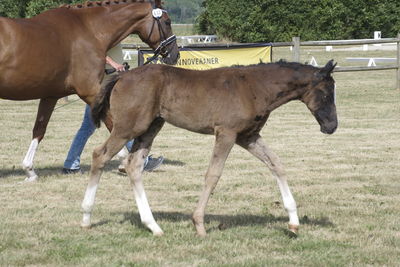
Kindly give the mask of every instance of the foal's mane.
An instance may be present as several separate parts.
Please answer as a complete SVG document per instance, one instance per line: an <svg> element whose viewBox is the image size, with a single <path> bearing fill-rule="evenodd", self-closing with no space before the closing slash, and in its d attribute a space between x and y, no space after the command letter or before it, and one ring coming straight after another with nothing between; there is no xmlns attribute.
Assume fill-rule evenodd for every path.
<svg viewBox="0 0 400 267"><path fill-rule="evenodd" d="M67 4L61 5L60 8L75 9L87 8L92 7L108 6L113 5L131 3L139 3L152 2L151 0L145 1L147 0L106 0L104 1L88 1L84 3L80 4L69 5Z"/></svg>
<svg viewBox="0 0 400 267"><path fill-rule="evenodd" d="M313 66L308 64L304 64L297 62L288 62L282 59L275 63L276 64L280 67L291 68L289 69L298 70L301 68L317 69Z"/></svg>
<svg viewBox="0 0 400 267"><path fill-rule="evenodd" d="M297 71L298 70L302 68L315 69L317 68L311 65L294 62L288 62L282 59L280 60L276 62L267 63L261 62L257 64L245 65L234 65L230 67L235 68L252 67L259 66L261 67L266 66L277 65L278 67L282 67L292 69Z"/></svg>

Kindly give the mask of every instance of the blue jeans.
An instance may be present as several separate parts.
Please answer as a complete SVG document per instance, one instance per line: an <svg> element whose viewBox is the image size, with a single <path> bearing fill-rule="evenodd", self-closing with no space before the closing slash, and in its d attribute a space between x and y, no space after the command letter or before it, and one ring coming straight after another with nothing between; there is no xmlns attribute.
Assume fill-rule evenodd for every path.
<svg viewBox="0 0 400 267"><path fill-rule="evenodd" d="M86 144L88 139L94 132L96 128L92 120L90 106L86 104L83 121L80 128L76 134L74 138L70 148L66 159L64 163L64 168L69 169L80 169L80 157ZM130 151L133 144L133 139L126 144L127 149Z"/></svg>

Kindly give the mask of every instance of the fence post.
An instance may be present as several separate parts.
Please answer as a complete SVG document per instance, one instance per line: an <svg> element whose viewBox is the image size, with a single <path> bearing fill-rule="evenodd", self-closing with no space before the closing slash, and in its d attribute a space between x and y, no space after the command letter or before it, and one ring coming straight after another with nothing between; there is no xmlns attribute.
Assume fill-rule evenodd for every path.
<svg viewBox="0 0 400 267"><path fill-rule="evenodd" d="M397 89L400 89L400 33L398 33L397 38L397 78L396 76L397 80Z"/></svg>
<svg viewBox="0 0 400 267"><path fill-rule="evenodd" d="M300 62L300 37L292 37L293 47L293 61L296 62Z"/></svg>

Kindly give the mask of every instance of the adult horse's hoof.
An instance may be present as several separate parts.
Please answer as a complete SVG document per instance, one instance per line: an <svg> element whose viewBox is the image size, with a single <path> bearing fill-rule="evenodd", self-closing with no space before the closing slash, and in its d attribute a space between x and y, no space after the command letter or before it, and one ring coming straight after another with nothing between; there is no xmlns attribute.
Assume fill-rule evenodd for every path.
<svg viewBox="0 0 400 267"><path fill-rule="evenodd" d="M289 224L288 227L288 232L287 232L289 237L292 238L296 238L298 237L298 233L299 227L300 226L296 225Z"/></svg>

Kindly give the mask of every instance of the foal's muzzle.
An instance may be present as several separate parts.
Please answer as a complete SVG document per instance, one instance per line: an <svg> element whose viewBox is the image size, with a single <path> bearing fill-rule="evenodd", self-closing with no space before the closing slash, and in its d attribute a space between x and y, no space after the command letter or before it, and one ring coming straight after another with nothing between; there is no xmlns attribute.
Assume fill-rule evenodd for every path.
<svg viewBox="0 0 400 267"><path fill-rule="evenodd" d="M336 130L338 126L338 122L336 112L336 107L328 109L326 108L317 110L314 114L314 115L320 126L320 129L322 133L327 134L333 134Z"/></svg>

